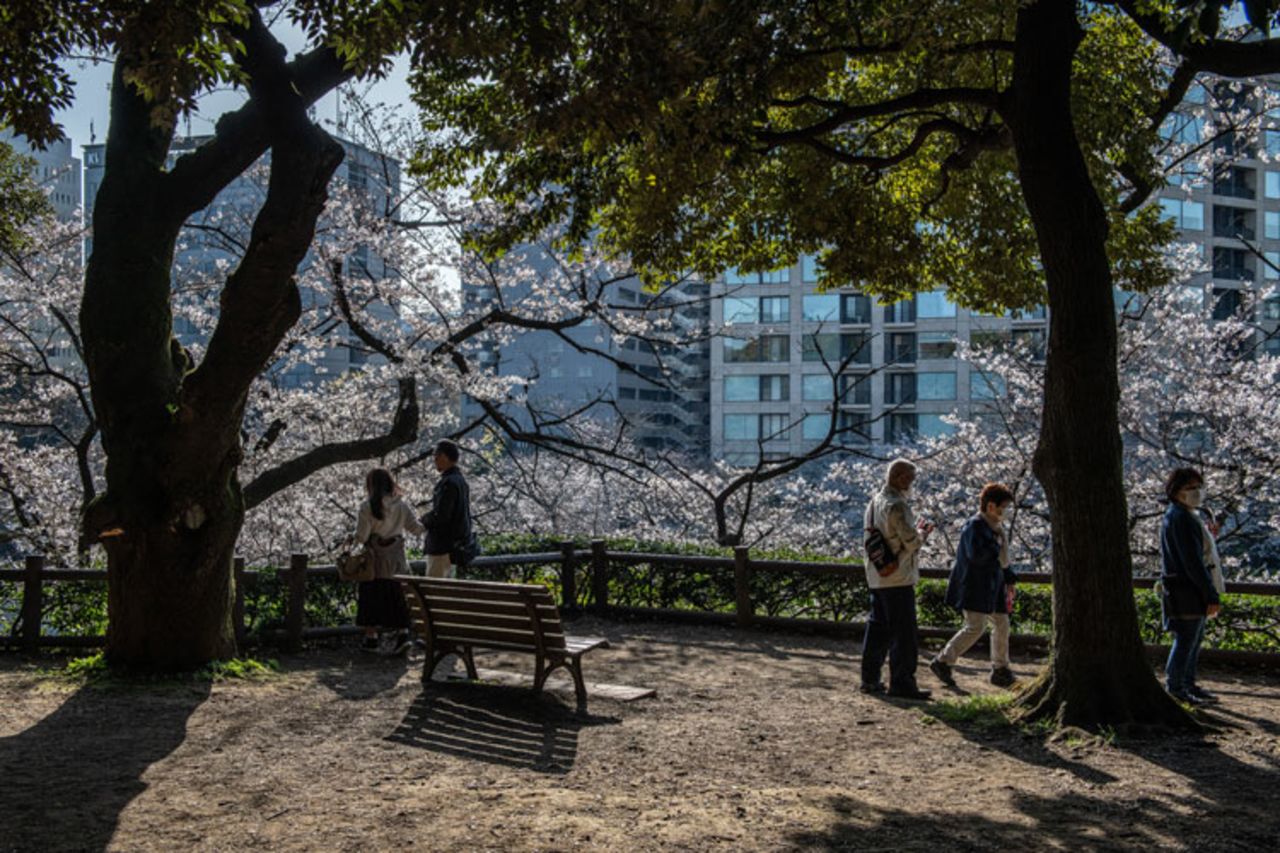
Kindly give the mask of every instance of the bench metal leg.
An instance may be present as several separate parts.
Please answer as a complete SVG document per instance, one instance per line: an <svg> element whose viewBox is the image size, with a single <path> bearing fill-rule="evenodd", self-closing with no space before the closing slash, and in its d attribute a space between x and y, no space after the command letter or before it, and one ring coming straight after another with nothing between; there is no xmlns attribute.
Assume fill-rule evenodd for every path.
<svg viewBox="0 0 1280 853"><path fill-rule="evenodd" d="M474 661L472 648L468 646L463 648L461 655L463 661L467 672L468 678L473 681L478 681L478 673Z"/></svg>
<svg viewBox="0 0 1280 853"><path fill-rule="evenodd" d="M587 703L587 694L581 667L581 657L575 657L569 660L567 667L573 676L577 705L579 709L584 709Z"/></svg>

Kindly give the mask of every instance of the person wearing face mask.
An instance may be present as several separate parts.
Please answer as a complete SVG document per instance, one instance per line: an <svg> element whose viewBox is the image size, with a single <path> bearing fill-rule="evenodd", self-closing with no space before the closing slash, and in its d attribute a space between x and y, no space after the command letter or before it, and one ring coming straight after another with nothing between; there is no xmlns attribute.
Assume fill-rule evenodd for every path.
<svg viewBox="0 0 1280 853"><path fill-rule="evenodd" d="M1170 504L1162 519L1160 539L1162 570L1160 579L1163 627L1174 636L1165 669L1167 689L1172 696L1191 705L1212 701L1212 696L1196 686L1196 670L1199 651L1203 640L1206 618L1216 616L1220 608L1220 595L1213 578L1210 536L1199 514L1199 508L1203 502L1203 476L1194 468L1177 468L1168 477L1164 488Z"/></svg>
<svg viewBox="0 0 1280 853"><path fill-rule="evenodd" d="M931 692L918 688L915 675L918 659L917 613L914 587L919 579L917 553L934 527L926 522L915 520L906 498L917 475L916 465L905 459L896 459L888 466L885 486L871 500L864 515L864 527L878 529L895 558L895 567L887 575L881 575L870 558L865 563L866 575L870 589L871 611L864 636L861 667L861 690L865 693L886 693L891 696L915 700L928 699ZM887 689L879 678L887 655L890 662L890 683Z"/></svg>
<svg viewBox="0 0 1280 853"><path fill-rule="evenodd" d="M999 687L1009 687L1016 681L1009 665L1010 602L1008 588L1016 579L1009 567L1008 542L1003 522L1015 499L1012 491L1000 483L987 483L979 494L979 512L967 521L962 531L953 568L949 579L945 601L963 613L964 625L949 641L941 652L930 664L930 670L946 685L955 686L952 668L959 657L981 637L989 621L992 627L990 652L992 668L990 682Z"/></svg>

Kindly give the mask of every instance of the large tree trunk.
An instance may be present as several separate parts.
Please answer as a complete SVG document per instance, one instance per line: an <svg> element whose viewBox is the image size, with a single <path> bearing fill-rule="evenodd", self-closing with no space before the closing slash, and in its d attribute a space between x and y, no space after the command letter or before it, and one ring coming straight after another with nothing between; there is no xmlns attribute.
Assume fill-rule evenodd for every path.
<svg viewBox="0 0 1280 853"><path fill-rule="evenodd" d="M1018 12L1013 85L1009 113L1023 193L1037 233L1049 293L1050 331L1041 435L1034 462L1036 475L1045 489L1052 521L1054 630L1051 659L1045 672L1019 700L1025 716L1052 719L1063 725L1191 723L1190 719L1161 688L1143 651L1134 604L1118 414L1117 341L1112 276L1106 249L1107 216L1094 188L1074 132L1070 99L1071 67L1082 33L1075 17L1075 0L1038 0Z"/></svg>
<svg viewBox="0 0 1280 853"><path fill-rule="evenodd" d="M305 117L306 103L284 69L283 53L256 20L245 63L254 78L253 95L265 101L255 121L220 123L217 144L205 145L201 169L165 169L174 124L125 81L133 58L123 54L116 63L104 175L94 211L93 251L87 266L81 321L92 395L106 453L106 490L85 510L85 538L103 543L108 555L108 659L113 665L174 670L233 655L231 560L246 509L236 474L242 455L239 432L248 389L301 311L294 274L310 245L331 176L343 158L342 148ZM246 168L269 143L272 151L271 182L245 254L223 289L218 325L197 370L172 335L170 268L182 223Z"/></svg>

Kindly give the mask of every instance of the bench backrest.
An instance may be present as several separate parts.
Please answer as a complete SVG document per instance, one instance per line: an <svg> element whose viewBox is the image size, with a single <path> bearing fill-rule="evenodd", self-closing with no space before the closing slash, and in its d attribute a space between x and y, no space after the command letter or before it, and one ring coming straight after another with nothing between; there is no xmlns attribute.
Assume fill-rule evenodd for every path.
<svg viewBox="0 0 1280 853"><path fill-rule="evenodd" d="M409 607L413 627L424 635L457 643L537 653L539 648L564 650L565 646L564 630L556 604L546 587L538 584L516 584L397 575Z"/></svg>

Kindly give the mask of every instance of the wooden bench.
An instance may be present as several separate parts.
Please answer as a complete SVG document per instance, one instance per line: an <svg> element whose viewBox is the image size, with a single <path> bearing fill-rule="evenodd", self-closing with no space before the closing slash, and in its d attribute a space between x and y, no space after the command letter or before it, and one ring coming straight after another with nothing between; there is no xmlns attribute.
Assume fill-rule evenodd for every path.
<svg viewBox="0 0 1280 853"><path fill-rule="evenodd" d="M422 680L429 682L439 662L449 654L458 654L464 661L469 679L478 679L472 651L477 648L532 654L537 661L533 691L541 691L549 674L559 667L567 668L573 677L578 705L585 706L586 692L581 666L581 656L594 649L609 646L605 638L571 637L565 633L558 609L547 588L538 584L516 584L397 575L410 612L412 626L427 644Z"/></svg>

